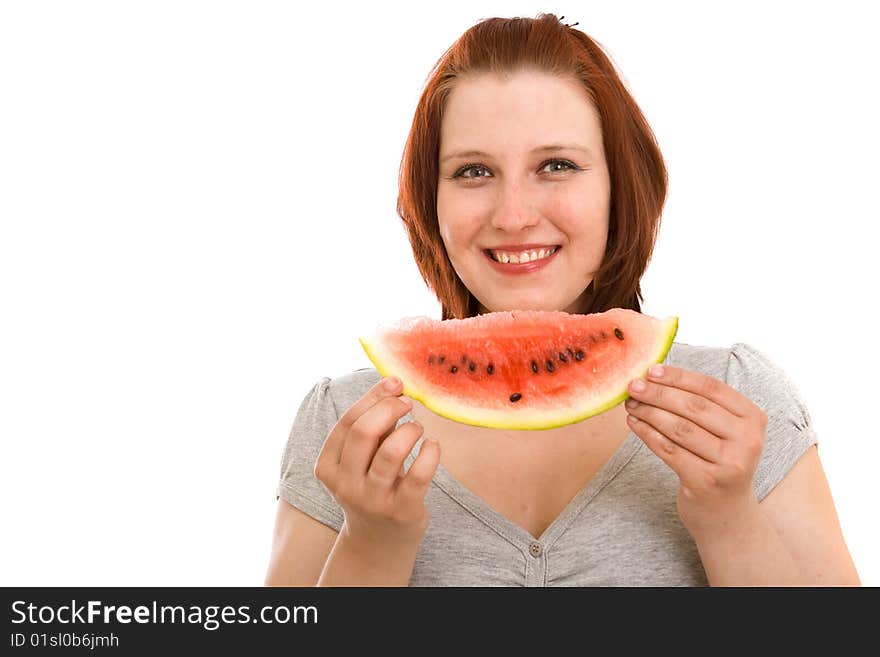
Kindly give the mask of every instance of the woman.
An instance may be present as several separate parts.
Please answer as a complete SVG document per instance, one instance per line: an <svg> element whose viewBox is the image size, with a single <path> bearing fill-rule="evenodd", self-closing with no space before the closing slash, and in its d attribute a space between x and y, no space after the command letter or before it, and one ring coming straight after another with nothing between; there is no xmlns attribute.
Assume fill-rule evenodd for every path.
<svg viewBox="0 0 880 657"><path fill-rule="evenodd" d="M369 369L317 384L302 403L284 454L273 550L267 585L859 585L859 580L841 532L807 412L785 374L747 344L715 349L674 343L661 372L630 384L631 401L574 425L537 433L495 430L457 424L402 396L402 385ZM488 19L469 29L439 61L419 102L403 158L398 206L423 277L441 301L444 319L517 308L588 313L619 307L640 311L640 278L649 262L666 193L666 169L651 130L603 52L590 38L548 14L534 19Z"/></svg>

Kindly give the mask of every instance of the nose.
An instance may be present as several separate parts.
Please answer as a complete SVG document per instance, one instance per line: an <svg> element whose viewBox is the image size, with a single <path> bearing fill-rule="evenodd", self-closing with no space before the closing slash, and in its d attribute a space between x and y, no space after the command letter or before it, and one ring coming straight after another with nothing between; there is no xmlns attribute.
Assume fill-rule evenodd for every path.
<svg viewBox="0 0 880 657"><path fill-rule="evenodd" d="M520 181L511 181L499 188L497 202L492 214L491 225L496 229L507 232L518 232L538 224L538 213L534 200L528 189L526 184Z"/></svg>

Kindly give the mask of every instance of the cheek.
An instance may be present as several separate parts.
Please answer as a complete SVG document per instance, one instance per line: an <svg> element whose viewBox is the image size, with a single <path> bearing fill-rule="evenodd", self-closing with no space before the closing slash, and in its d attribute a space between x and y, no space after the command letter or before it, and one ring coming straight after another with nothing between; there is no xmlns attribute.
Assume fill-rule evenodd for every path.
<svg viewBox="0 0 880 657"><path fill-rule="evenodd" d="M558 228L568 235L570 240L575 241L582 239L591 244L598 242L597 248L604 249L609 225L609 214L610 200L606 190L598 189L557 196L551 200L548 207L548 214L555 218Z"/></svg>
<svg viewBox="0 0 880 657"><path fill-rule="evenodd" d="M454 261L456 248L456 229L455 222L446 220L442 215L438 215L438 226L441 239L444 245L449 258Z"/></svg>
<svg viewBox="0 0 880 657"><path fill-rule="evenodd" d="M438 228L442 239L447 248L451 241L451 236L453 229L453 224L450 220L454 215L448 195L443 192L442 183L438 190L437 203Z"/></svg>
<svg viewBox="0 0 880 657"><path fill-rule="evenodd" d="M438 226L441 237L448 251L464 248L474 238L474 234L478 228L476 224L473 204L459 199L454 195L438 191L437 209L438 219Z"/></svg>

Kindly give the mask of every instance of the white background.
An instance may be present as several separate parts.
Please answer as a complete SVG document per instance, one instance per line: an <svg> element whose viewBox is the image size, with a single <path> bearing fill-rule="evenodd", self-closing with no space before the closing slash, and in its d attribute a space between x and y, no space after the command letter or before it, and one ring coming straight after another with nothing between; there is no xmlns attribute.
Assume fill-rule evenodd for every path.
<svg viewBox="0 0 880 657"><path fill-rule="evenodd" d="M680 316L680 342L718 346L748 341L788 371L810 409L841 523L864 584L880 585L880 535L877 514L880 437L873 414L879 358L873 346L878 238L878 102L875 92L880 51L866 2L819 3L486 2L401 3L199 2L8 2L0 5L0 386L0 585L260 585L268 562L280 457L299 403L315 380L370 365L356 339L377 323L416 313L439 317L439 307L417 272L395 209L398 163L417 99L429 70L454 39L481 18L555 12L604 45L656 132L669 169L670 190L655 256L643 281L647 314Z"/></svg>

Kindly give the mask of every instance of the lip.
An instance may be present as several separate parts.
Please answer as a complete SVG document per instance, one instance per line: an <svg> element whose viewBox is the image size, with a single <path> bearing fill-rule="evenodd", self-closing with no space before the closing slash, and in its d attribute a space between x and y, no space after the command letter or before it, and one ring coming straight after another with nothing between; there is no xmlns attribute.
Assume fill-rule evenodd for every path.
<svg viewBox="0 0 880 657"><path fill-rule="evenodd" d="M561 250L562 246L556 245L537 244L535 245L517 245L492 247L492 250L513 251L522 251L556 247L554 253L549 256L542 259L525 263L501 263L493 259L489 252L490 248L483 251L486 258L494 270L504 274L517 275L532 273L541 269L549 264Z"/></svg>
<svg viewBox="0 0 880 657"><path fill-rule="evenodd" d="M529 244L521 244L499 245L488 247L484 250L493 250L513 252L517 252L537 250L543 248L551 248L555 246L557 247L560 245L543 243L531 243Z"/></svg>

